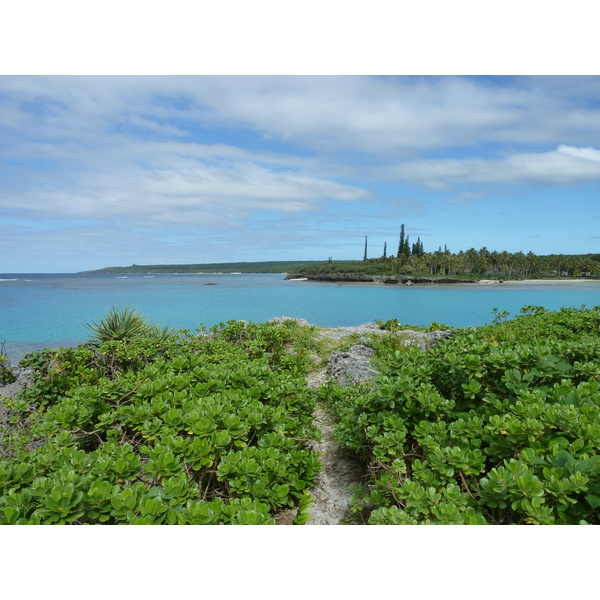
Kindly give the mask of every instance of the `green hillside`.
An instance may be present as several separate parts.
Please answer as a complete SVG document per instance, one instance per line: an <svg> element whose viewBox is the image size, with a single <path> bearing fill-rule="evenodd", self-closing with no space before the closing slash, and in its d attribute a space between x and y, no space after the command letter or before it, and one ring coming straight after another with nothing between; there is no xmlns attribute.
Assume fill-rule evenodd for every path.
<svg viewBox="0 0 600 600"><path fill-rule="evenodd" d="M324 261L266 261L264 262L241 262L223 263L191 264L151 265L133 265L125 267L108 267L91 271L84 271L88 273L237 273L286 273L293 271L308 269L320 264Z"/></svg>

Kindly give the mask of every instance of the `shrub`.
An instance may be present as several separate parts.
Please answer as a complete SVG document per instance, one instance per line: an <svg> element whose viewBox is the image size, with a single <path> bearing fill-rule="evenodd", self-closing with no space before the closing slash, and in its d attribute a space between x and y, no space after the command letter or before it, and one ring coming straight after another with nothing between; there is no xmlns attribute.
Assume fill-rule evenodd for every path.
<svg viewBox="0 0 600 600"><path fill-rule="evenodd" d="M0 384L7 383L11 383L15 381L15 377L11 369L10 362L5 352L5 342L0 343Z"/></svg>
<svg viewBox="0 0 600 600"><path fill-rule="evenodd" d="M280 345L293 334L293 325L278 328L268 325L247 328L233 322L212 337L181 336L162 345L146 337L108 341L100 345L41 352L27 358L35 370L35 383L11 404L14 411L30 421L29 439L40 441L34 447L8 440L7 451L0 462L0 524L274 524L272 513L299 505L299 522L306 520L307 491L320 467L316 453L308 444L318 433L312 422L314 400L303 377L297 377L284 359ZM129 315L133 323L140 323L135 315Z"/></svg>
<svg viewBox="0 0 600 600"><path fill-rule="evenodd" d="M380 357L383 373L373 388L332 396L339 421L336 438L368 460L373 475L358 509L370 508L370 524L450 523L455 524L561 524L600 523L598 512L600 505L600 350L598 311L567 309L552 313L529 307L514 320L473 331L462 330L425 353L415 348L395 351Z"/></svg>
<svg viewBox="0 0 600 600"><path fill-rule="evenodd" d="M141 337L148 337L157 339L158 342L164 342L176 335L176 331L170 328L166 327L161 328L155 324L148 323L142 315L130 307L119 309L114 307L107 312L106 317L101 317L98 323L86 324L86 326L93 334L92 340L98 342L132 340Z"/></svg>

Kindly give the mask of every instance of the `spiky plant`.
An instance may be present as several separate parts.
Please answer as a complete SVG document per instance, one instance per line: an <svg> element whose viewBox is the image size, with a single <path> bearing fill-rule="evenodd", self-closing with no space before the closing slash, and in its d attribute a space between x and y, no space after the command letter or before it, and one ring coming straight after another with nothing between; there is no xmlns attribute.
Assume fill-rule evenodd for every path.
<svg viewBox="0 0 600 600"><path fill-rule="evenodd" d="M127 307L120 309L113 307L107 312L106 316L100 318L99 323L86 324L86 326L93 334L92 338L94 341L103 342L115 340L131 340L146 335L153 326L147 323L145 319L141 314L131 307Z"/></svg>
<svg viewBox="0 0 600 600"><path fill-rule="evenodd" d="M157 325L154 325L149 327L145 335L152 338L158 343L161 343L174 340L179 334L178 330L171 328L167 326L161 327Z"/></svg>

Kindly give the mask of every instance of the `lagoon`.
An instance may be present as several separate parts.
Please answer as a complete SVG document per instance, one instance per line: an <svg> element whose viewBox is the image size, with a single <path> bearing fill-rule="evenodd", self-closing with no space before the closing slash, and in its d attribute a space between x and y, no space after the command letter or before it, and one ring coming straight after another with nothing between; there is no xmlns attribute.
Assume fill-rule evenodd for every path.
<svg viewBox="0 0 600 600"><path fill-rule="evenodd" d="M124 275L89 273L85 274L0 274L0 343L4 340L11 360L16 361L26 352L48 347L76 345L89 338L85 324L96 320L112 307L133 306L154 322L194 331L203 324L208 327L231 319L262 322L276 316L300 317L323 327L347 326L394 318L405 324L426 326L434 322L456 327L478 326L493 321L493 307L517 316L524 305L543 306L548 309L600 305L600 281L533 283L520 282L489 285L429 285L421 286L346 284L284 280L286 274L188 274Z"/></svg>

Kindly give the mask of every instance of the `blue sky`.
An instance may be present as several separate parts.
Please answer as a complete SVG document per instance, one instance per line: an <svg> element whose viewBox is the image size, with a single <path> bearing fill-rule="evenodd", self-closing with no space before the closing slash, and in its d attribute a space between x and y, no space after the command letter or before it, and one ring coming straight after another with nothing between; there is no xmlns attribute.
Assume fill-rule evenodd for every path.
<svg viewBox="0 0 600 600"><path fill-rule="evenodd" d="M420 237L427 252L445 245L453 252L470 248L541 253L600 253L600 77L332 76L22 76L0 75L0 272L71 272L117 265L284 260L362 259L365 234L369 238L369 257L381 256L385 241L390 255L397 247L401 223L412 241Z"/></svg>

